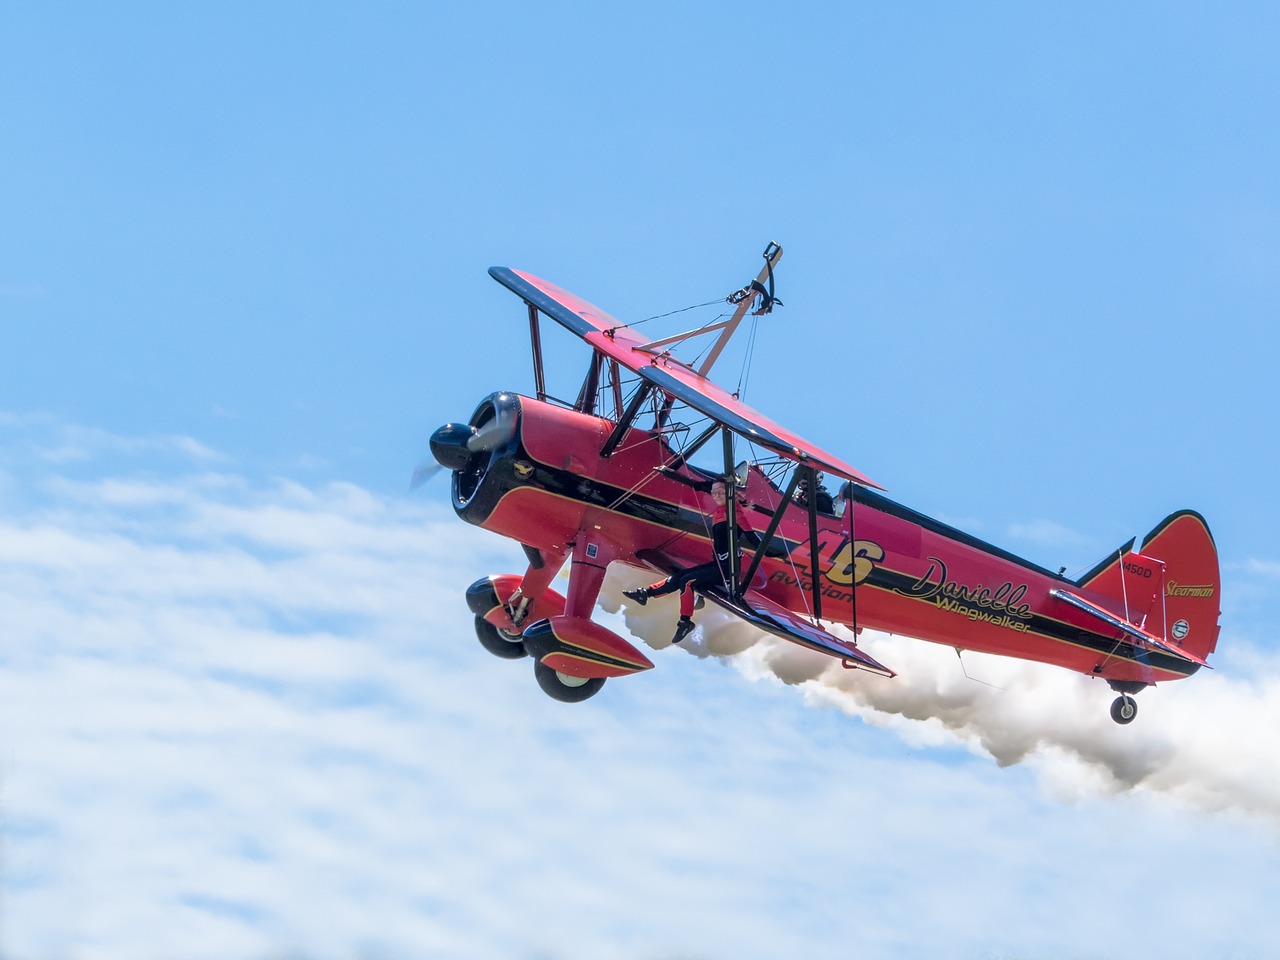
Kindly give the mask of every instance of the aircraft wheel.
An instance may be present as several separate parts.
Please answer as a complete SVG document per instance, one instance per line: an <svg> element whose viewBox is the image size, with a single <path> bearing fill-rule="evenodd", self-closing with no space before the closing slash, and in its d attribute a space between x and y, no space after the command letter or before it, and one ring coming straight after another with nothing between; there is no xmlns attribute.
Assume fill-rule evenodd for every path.
<svg viewBox="0 0 1280 960"><path fill-rule="evenodd" d="M485 650L497 657L505 659L519 659L528 655L519 636L513 636L495 626L480 616L475 616L475 628L478 640Z"/></svg>
<svg viewBox="0 0 1280 960"><path fill-rule="evenodd" d="M1114 700L1110 709L1111 717L1116 723L1124 725L1130 723L1137 717L1137 705L1135 700L1127 695L1122 695Z"/></svg>
<svg viewBox="0 0 1280 960"><path fill-rule="evenodd" d="M556 671L540 661L535 661L534 667L536 682L548 696L561 702L574 703L588 699L599 691L605 683L604 678L582 678L570 676Z"/></svg>

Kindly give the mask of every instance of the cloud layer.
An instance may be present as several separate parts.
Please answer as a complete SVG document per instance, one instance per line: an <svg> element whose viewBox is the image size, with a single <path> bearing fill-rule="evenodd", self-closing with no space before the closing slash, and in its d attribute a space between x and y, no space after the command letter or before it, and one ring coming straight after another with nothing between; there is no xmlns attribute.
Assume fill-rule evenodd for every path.
<svg viewBox="0 0 1280 960"><path fill-rule="evenodd" d="M1226 815L1205 819L1156 802L1153 770L1125 795L1078 789L1080 777L1045 771L1093 769L1100 761L1063 758L1027 732L1031 709L1068 712L1051 684L1037 697L967 704L991 728L1023 729L1027 756L1043 778L1078 798L1066 807L1015 766L1005 770L954 745L975 742L972 728L903 718L917 709L825 680L817 665L728 623L702 637L700 650L742 651L729 662L660 649L655 672L609 684L592 702L568 707L538 692L528 663L493 660L475 644L461 592L475 576L519 567L519 551L459 523L446 508L427 502L386 500L349 485L306 486L209 472L201 454L194 473L9 473L0 508L0 954L8 960L63 958L446 956L483 958L848 957L1110 955L1096 944L1126 943L1125 955L1194 956L1207 945L1271 943L1278 932L1264 881L1277 865L1269 833ZM1204 808L1223 790L1165 760L1170 793ZM1127 911L1104 908L1145 897L1160 884L1137 950ZM893 683L894 695L958 704L970 695ZM1139 723L1158 731L1174 720L1160 716L1163 688L1145 704ZM893 640L894 664L910 675L919 645ZM1192 901L1216 918L1210 928L1176 905ZM1019 745L977 741L1003 760ZM666 609L650 604L653 628L669 628ZM1273 794L1255 783L1259 810ZM1090 707L1106 725L1104 697ZM1222 747L1208 738L1194 758Z"/></svg>
<svg viewBox="0 0 1280 960"><path fill-rule="evenodd" d="M906 742L924 745L959 744L1004 766L1028 762L1055 796L1065 799L1125 792L1152 794L1208 812L1231 810L1249 813L1280 829L1280 759L1266 738L1241 734L1280 728L1280 666L1273 657L1254 656L1249 675L1227 675L1203 669L1196 677L1152 689L1139 699L1141 719L1124 728L1112 723L1106 708L1114 695L1104 684L1053 667L951 649L867 630L858 642L874 657L900 673L892 680L842 668L837 662L758 632L713 607L698 618L704 628L686 648L698 654L728 657L749 677L771 677L800 687L809 703L834 706L871 724L896 731ZM669 603L647 608L629 605L624 619L630 628L655 646L664 646L674 616ZM619 609L621 578L605 602ZM851 639L849 631L833 624L835 633Z"/></svg>

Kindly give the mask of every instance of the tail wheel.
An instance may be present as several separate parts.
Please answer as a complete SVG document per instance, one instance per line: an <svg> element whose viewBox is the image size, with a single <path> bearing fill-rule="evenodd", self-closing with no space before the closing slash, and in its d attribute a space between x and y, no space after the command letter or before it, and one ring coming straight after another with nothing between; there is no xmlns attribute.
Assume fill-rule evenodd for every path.
<svg viewBox="0 0 1280 960"><path fill-rule="evenodd" d="M557 701L569 703L581 702L593 696L601 689L605 682L604 678L583 678L571 676L554 670L540 661L535 661L534 670L537 683L546 694Z"/></svg>
<svg viewBox="0 0 1280 960"><path fill-rule="evenodd" d="M519 635L513 635L498 628L480 616L475 616L475 628L478 640L487 652L500 658L513 660L525 657L527 653Z"/></svg>
<svg viewBox="0 0 1280 960"><path fill-rule="evenodd" d="M1137 705L1135 700L1126 694L1116 698L1111 705L1110 711L1112 719L1117 723L1122 725L1131 723L1137 716Z"/></svg>

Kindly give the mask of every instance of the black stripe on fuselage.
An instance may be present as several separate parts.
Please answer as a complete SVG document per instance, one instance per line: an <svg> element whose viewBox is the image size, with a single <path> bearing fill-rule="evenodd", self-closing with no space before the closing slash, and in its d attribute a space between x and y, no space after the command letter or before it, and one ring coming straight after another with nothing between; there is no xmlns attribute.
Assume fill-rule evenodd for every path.
<svg viewBox="0 0 1280 960"><path fill-rule="evenodd" d="M534 487L577 502L668 528L675 534L689 534L709 540L710 531L705 514L694 509L604 483L543 463L528 455L521 444L517 456L535 464L534 473L522 483L508 470L502 471L505 488ZM1026 632L1091 650L1102 656L1138 663L1151 668L1181 675L1194 674L1200 666L1167 654L1147 650L1073 626L1043 614L1033 614ZM853 494L857 502L1036 573L1066 583L1071 582L1046 569L866 489L857 488ZM877 564L861 586L870 586L912 599L909 587L920 579ZM775 542L785 542L790 549L802 544L775 534ZM932 599L915 598L931 604Z"/></svg>
<svg viewBox="0 0 1280 960"><path fill-rule="evenodd" d="M1033 613L1030 618L1014 618L1027 623L1027 634L1087 649L1102 656L1141 664L1152 669L1188 676L1198 671L1199 665L1159 651L1148 650L1080 628L1045 614ZM859 586L879 589L897 596L937 605L932 597L912 596L911 587L920 579L880 565L876 565L870 574ZM979 617L984 614L973 604L958 600L956 605L961 608L979 610ZM963 616L958 609L952 615ZM992 611L992 616L1000 616L998 612Z"/></svg>
<svg viewBox="0 0 1280 960"><path fill-rule="evenodd" d="M1029 621L1028 632L1089 649L1102 655L1139 663L1150 667L1188 676L1199 670L1199 665L1165 653L1147 650L1079 628L1043 614L1034 614ZM917 525L938 535L1057 581L1070 584L1074 582L1057 573L896 502L870 489L852 485L851 493L855 501L878 511ZM871 584L901 595L910 595L904 588L916 582L915 578L877 566L868 580ZM1123 547L1099 566L1105 567L1124 551Z"/></svg>
<svg viewBox="0 0 1280 960"><path fill-rule="evenodd" d="M912 523L928 531L1051 578L1066 583L1072 582L1058 574L1028 560L896 502L872 490L854 485L852 494L855 500L878 511Z"/></svg>

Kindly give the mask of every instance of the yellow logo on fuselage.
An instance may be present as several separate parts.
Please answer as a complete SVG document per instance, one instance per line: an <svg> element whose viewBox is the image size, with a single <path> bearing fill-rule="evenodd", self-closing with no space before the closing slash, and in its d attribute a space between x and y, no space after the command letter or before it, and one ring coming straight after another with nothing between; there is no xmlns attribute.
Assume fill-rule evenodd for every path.
<svg viewBox="0 0 1280 960"><path fill-rule="evenodd" d="M841 585L860 584L864 582L877 564L885 559L885 551L879 544L868 540L857 540L850 544L847 540L836 552L829 567L824 571L824 576L832 582Z"/></svg>

